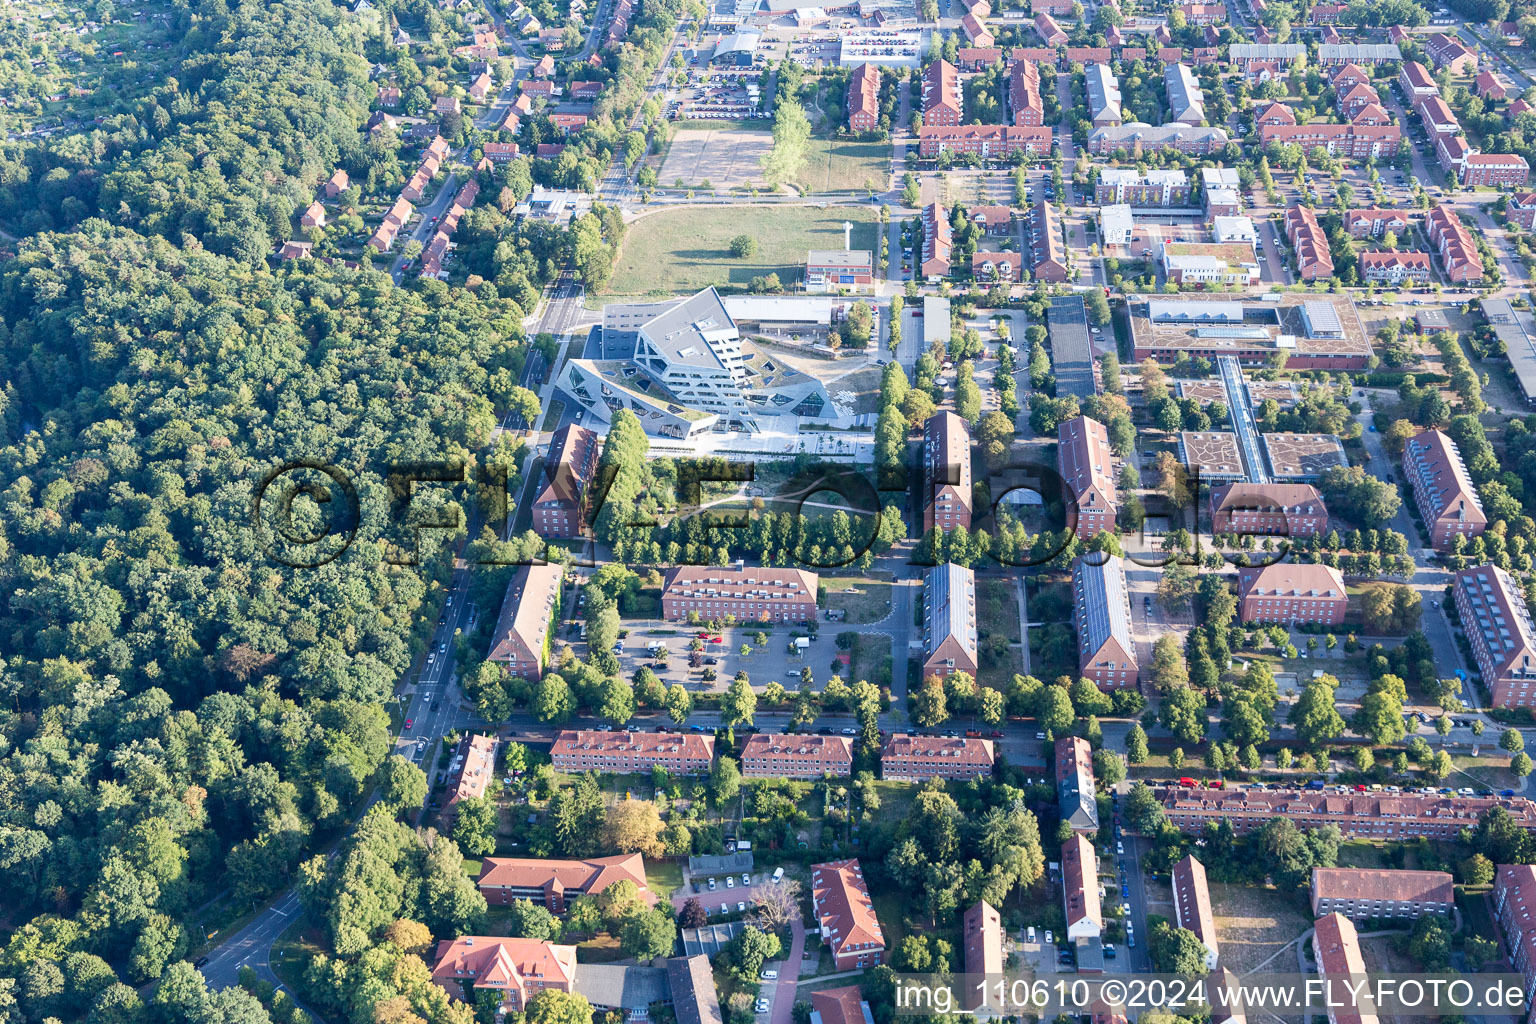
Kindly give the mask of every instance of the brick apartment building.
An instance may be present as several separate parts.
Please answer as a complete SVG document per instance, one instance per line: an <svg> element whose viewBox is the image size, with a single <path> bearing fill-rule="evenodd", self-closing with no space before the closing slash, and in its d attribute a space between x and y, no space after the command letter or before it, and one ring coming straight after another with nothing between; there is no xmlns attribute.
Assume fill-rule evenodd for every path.
<svg viewBox="0 0 1536 1024"><path fill-rule="evenodd" d="M1482 279L1484 272L1481 256L1471 236L1455 213L1446 206L1435 206L1426 216L1426 227L1428 236L1440 256L1447 278L1454 283L1465 283Z"/></svg>
<svg viewBox="0 0 1536 1024"><path fill-rule="evenodd" d="M1075 833L1061 844L1061 866L1067 940L1101 939L1104 923L1097 876L1097 859L1092 842L1086 835Z"/></svg>
<svg viewBox="0 0 1536 1024"><path fill-rule="evenodd" d="M925 124L918 131L919 155L926 159L936 158L945 152L973 155L986 159L1004 159L1020 153L1028 156L1048 154L1052 145L1052 129L1048 126L979 125L947 126L930 126Z"/></svg>
<svg viewBox="0 0 1536 1024"><path fill-rule="evenodd" d="M1060 819L1076 832L1092 835L1098 831L1099 823L1091 745L1082 737L1063 737L1055 741L1054 757Z"/></svg>
<svg viewBox="0 0 1536 1024"><path fill-rule="evenodd" d="M936 202L925 207L923 211L923 248L919 268L922 277L929 281L949 276L951 269L952 228L947 211Z"/></svg>
<svg viewBox="0 0 1536 1024"><path fill-rule="evenodd" d="M1520 192L1508 197L1506 201L1506 216L1511 224L1528 231L1536 229L1536 192Z"/></svg>
<svg viewBox="0 0 1536 1024"><path fill-rule="evenodd" d="M1355 982L1367 972L1359 944L1357 931L1349 919L1339 914L1330 914L1316 920L1311 944L1318 973L1324 980L1337 979L1334 984L1342 991L1344 985ZM1379 1017L1370 1010L1369 1002L1359 1006L1335 1005L1339 1002L1349 1002L1349 996L1334 996L1329 1002L1327 1017L1330 1024L1378 1024Z"/></svg>
<svg viewBox="0 0 1536 1024"><path fill-rule="evenodd" d="M924 425L924 530L938 528L945 531L957 528L970 529L972 514L972 499L971 441L965 422L953 412L941 411L930 417Z"/></svg>
<svg viewBox="0 0 1536 1024"><path fill-rule="evenodd" d="M813 911L819 923L823 942L832 951L837 971L860 970L881 964L886 950L884 937L858 859L812 864L812 891Z"/></svg>
<svg viewBox="0 0 1536 1024"><path fill-rule="evenodd" d="M1187 855L1174 866L1171 875L1171 885L1174 903L1176 926L1194 933L1205 948L1206 970L1212 971L1218 967L1219 949L1205 868L1193 855Z"/></svg>
<svg viewBox="0 0 1536 1024"><path fill-rule="evenodd" d="M664 578L662 593L662 617L672 621L687 620L693 612L702 621L717 621L733 615L738 622L807 622L815 619L819 579L818 575L803 569L750 567L739 562L729 566L678 566L668 571Z"/></svg>
<svg viewBox="0 0 1536 1024"><path fill-rule="evenodd" d="M1266 146L1273 142L1283 145L1292 144L1298 145L1308 152L1321 146L1332 156L1359 159L1381 159L1396 155L1402 137L1400 128L1395 123L1385 124L1352 123L1346 124L1310 124L1261 126L1259 132L1260 143Z"/></svg>
<svg viewBox="0 0 1536 1024"><path fill-rule="evenodd" d="M1044 109L1040 91L1040 77L1038 67L1032 60L1016 60L1009 67L1009 104L1012 124L1016 126L1042 126L1044 121Z"/></svg>
<svg viewBox="0 0 1536 1024"><path fill-rule="evenodd" d="M554 914L563 915L569 907L570 901L579 895L596 895L620 880L628 880L637 886L641 898L649 905L655 905L658 896L648 888L642 854L632 853L587 860L485 857L476 884L489 905L506 906L517 900L526 900L544 907Z"/></svg>
<svg viewBox="0 0 1536 1024"><path fill-rule="evenodd" d="M964 109L960 93L957 69L947 61L941 59L928 65L923 74L922 98L923 102L923 127L955 126L960 124Z"/></svg>
<svg viewBox="0 0 1536 1024"><path fill-rule="evenodd" d="M1490 564L1460 571L1453 577L1453 591L1460 623L1470 645L1484 683L1490 690L1492 707L1536 707L1536 632L1521 584L1503 570Z"/></svg>
<svg viewBox="0 0 1536 1024"><path fill-rule="evenodd" d="M989 739L892 733L881 752L882 777L888 781L923 782L933 777L961 781L990 776L995 758L995 744Z"/></svg>
<svg viewBox="0 0 1536 1024"><path fill-rule="evenodd" d="M1375 285L1398 287L1405 285L1417 287L1428 285L1433 275L1429 253L1414 251L1373 251L1361 253L1358 259L1358 267L1362 280Z"/></svg>
<svg viewBox="0 0 1536 1024"><path fill-rule="evenodd" d="M1074 619L1079 641L1079 675L1091 681L1103 691L1138 687L1139 675L1135 641L1132 636L1129 594L1126 584L1122 559L1108 554L1090 554L1078 557L1073 564Z"/></svg>
<svg viewBox="0 0 1536 1024"><path fill-rule="evenodd" d="M1284 219L1287 237L1295 253L1298 275L1302 281L1324 280L1333 277L1334 267L1328 242L1314 211L1310 208L1297 205L1288 209Z"/></svg>
<svg viewBox="0 0 1536 1024"><path fill-rule="evenodd" d="M1444 33L1433 33L1425 42L1425 51L1438 70L1448 69L1453 77L1471 74L1478 66L1477 56L1457 39Z"/></svg>
<svg viewBox="0 0 1536 1024"><path fill-rule="evenodd" d="M879 107L880 71L873 65L866 63L856 68L849 80L846 95L847 122L849 130L856 133L870 131L878 127L880 114Z"/></svg>
<svg viewBox="0 0 1536 1024"><path fill-rule="evenodd" d="M1118 511L1113 455L1109 444L1105 425L1084 415L1061 422L1058 429L1058 456L1061 475L1075 500L1077 516L1075 530L1085 542L1101 532L1115 530Z"/></svg>
<svg viewBox="0 0 1536 1024"><path fill-rule="evenodd" d="M1528 183L1529 166L1524 158L1516 154L1471 153L1462 162L1461 184L1468 187L1487 186L1501 189L1523 187Z"/></svg>
<svg viewBox="0 0 1536 1024"><path fill-rule="evenodd" d="M985 979L989 983L1000 978L1004 971L1005 961L1002 923L999 911L985 900L981 900L964 913L962 929L965 961L964 971L967 975L990 976ZM973 1012L996 1002L994 992L988 992L988 983L965 985L963 1005L966 1010Z"/></svg>
<svg viewBox="0 0 1536 1024"><path fill-rule="evenodd" d="M1032 275L1037 282L1052 283L1066 283L1070 276L1067 250L1063 238L1061 218L1054 205L1042 201L1031 207L1028 216L1029 225L1034 233L1031 245Z"/></svg>
<svg viewBox="0 0 1536 1024"><path fill-rule="evenodd" d="M443 809L444 819L451 819L456 813L457 805L463 800L483 797L494 774L497 743L495 736L480 734L468 736L462 743L451 765L448 786L448 797Z"/></svg>
<svg viewBox="0 0 1536 1024"><path fill-rule="evenodd" d="M1488 523L1478 495L1454 441L1441 430L1427 430L1407 440L1400 460L1413 492L1416 505L1429 532L1432 544L1437 551L1449 552L1453 536L1461 535L1468 541L1484 532Z"/></svg>
<svg viewBox="0 0 1536 1024"><path fill-rule="evenodd" d="M599 453L599 444L596 432L575 424L568 424L553 436L543 470L544 485L534 502L532 510L532 527L542 537L553 539L578 537L584 526L585 500L587 488L594 476Z"/></svg>
<svg viewBox="0 0 1536 1024"><path fill-rule="evenodd" d="M1213 533L1232 533L1289 537L1313 536L1327 531L1329 519L1326 507L1318 490L1311 484L1260 484L1243 482L1226 484L1211 489L1210 506Z"/></svg>
<svg viewBox="0 0 1536 1024"><path fill-rule="evenodd" d="M1415 105L1420 98L1438 95L1439 89L1428 69L1422 64L1416 61L1405 61L1399 73L1398 80L1399 85L1410 106Z"/></svg>
<svg viewBox="0 0 1536 1024"><path fill-rule="evenodd" d="M1493 910L1503 935L1510 965L1524 976L1528 991L1536 987L1536 867L1529 865L1498 865L1492 895Z"/></svg>
<svg viewBox="0 0 1536 1024"><path fill-rule="evenodd" d="M974 572L968 567L947 562L929 569L925 577L922 611L924 629L922 675L923 680L935 675L945 678L959 671L976 677L979 661L976 591Z"/></svg>
<svg viewBox="0 0 1536 1024"><path fill-rule="evenodd" d="M714 756L714 736L691 733L630 733L615 731L562 730L553 744L551 753L554 769L569 773L595 771L617 774L643 774L658 766L677 776L705 775L709 772Z"/></svg>
<svg viewBox="0 0 1536 1024"><path fill-rule="evenodd" d="M540 939L488 936L462 936L439 941L431 979L453 999L474 1003L479 990L498 992L501 996L500 1007L511 1014L521 1012L536 995L545 990L574 991L577 966L575 945L556 945Z"/></svg>
<svg viewBox="0 0 1536 1024"><path fill-rule="evenodd" d="M1313 623L1336 626L1343 622L1349 600L1338 569L1317 563L1278 562L1267 566L1239 569L1239 616L1244 623Z"/></svg>
<svg viewBox="0 0 1536 1024"><path fill-rule="evenodd" d="M1346 839L1358 838L1367 840L1454 839L1462 829L1475 827L1480 818L1494 807L1504 807L1522 828L1536 827L1536 804L1524 797L1470 797L1453 794L1335 792L1307 790L1218 790L1172 787L1155 791L1169 822L1185 834L1198 834L1208 822L1228 822L1239 835L1255 830L1277 817L1284 817L1304 830L1335 824Z"/></svg>
<svg viewBox="0 0 1536 1024"><path fill-rule="evenodd" d="M1017 252L996 252L976 251L972 257L972 275L978 282L1014 282L1020 279L1022 268L1022 255Z"/></svg>
<svg viewBox="0 0 1536 1024"><path fill-rule="evenodd" d="M1351 236L1357 239L1382 237L1389 231L1399 236L1408 230L1409 222L1407 217L1399 211L1373 207L1347 211L1344 218L1344 226Z"/></svg>
<svg viewBox="0 0 1536 1024"><path fill-rule="evenodd" d="M509 675L530 680L539 680L548 655L547 646L551 621L559 606L563 569L559 564L547 563L540 565L524 565L517 568L505 594L488 660L503 663Z"/></svg>
<svg viewBox="0 0 1536 1024"><path fill-rule="evenodd" d="M1429 914L1449 915L1454 905L1454 888L1452 874L1442 871L1314 867L1311 880L1311 900L1314 917L1337 913L1356 921L1392 918L1416 918Z"/></svg>
<svg viewBox="0 0 1536 1024"><path fill-rule="evenodd" d="M741 771L744 776L816 780L828 775L846 777L851 774L852 740L844 736L827 736L807 734L772 734L758 733L749 737L742 750Z"/></svg>

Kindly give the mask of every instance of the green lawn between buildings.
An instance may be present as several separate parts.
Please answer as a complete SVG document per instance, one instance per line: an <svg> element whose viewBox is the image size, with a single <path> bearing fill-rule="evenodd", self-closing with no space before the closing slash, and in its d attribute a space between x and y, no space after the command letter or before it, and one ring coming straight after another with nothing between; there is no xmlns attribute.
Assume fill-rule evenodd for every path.
<svg viewBox="0 0 1536 1024"><path fill-rule="evenodd" d="M752 277L777 273L786 288L801 278L808 249L843 249L843 222L853 222L852 248L879 251L875 208L818 208L744 205L669 209L642 217L628 226L608 291L615 295L669 295L693 292L714 284L745 288ZM759 247L753 256L738 260L729 254L729 240L742 233L756 239Z"/></svg>

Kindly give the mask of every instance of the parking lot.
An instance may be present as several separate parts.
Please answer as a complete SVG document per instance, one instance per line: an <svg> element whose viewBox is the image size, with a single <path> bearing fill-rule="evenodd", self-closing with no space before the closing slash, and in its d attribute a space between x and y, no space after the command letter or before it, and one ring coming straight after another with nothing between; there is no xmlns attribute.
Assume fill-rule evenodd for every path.
<svg viewBox="0 0 1536 1024"><path fill-rule="evenodd" d="M754 690L760 692L769 682L778 682L791 692L798 689L802 668L811 668L816 691L822 689L832 674L832 662L838 652L835 639L841 623L821 621L819 635L810 641L803 654L789 650L792 637L809 637L805 628L781 625L765 629L767 644L756 643L759 626L739 625L712 632L702 628L658 620L644 620L630 625L619 657L622 675L629 677L643 665L649 665L666 687L681 682L690 692L725 692L738 671L747 672ZM690 644L697 639L703 643L696 666L691 666ZM651 644L663 645L665 660L659 660L647 651ZM745 657L740 652L743 643L752 649ZM704 679L707 669L716 673L712 681Z"/></svg>

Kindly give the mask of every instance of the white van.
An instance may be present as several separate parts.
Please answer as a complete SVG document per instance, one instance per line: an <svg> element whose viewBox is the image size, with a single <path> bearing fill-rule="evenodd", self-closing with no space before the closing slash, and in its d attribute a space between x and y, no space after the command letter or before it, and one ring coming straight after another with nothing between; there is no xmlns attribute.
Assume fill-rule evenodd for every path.
<svg viewBox="0 0 1536 1024"><path fill-rule="evenodd" d="M772 876L772 881L776 883L782 881L784 874L784 868L781 866L776 868Z"/></svg>
<svg viewBox="0 0 1536 1024"><path fill-rule="evenodd" d="M1037 942L1036 934L1036 930L1034 926L1030 926L1028 929L1028 942L1033 943Z"/></svg>

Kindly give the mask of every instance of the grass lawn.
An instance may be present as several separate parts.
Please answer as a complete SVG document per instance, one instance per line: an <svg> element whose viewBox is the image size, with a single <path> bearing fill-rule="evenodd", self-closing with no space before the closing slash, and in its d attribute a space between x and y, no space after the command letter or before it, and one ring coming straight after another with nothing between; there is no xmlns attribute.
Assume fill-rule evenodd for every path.
<svg viewBox="0 0 1536 1024"><path fill-rule="evenodd" d="M854 223L853 248L876 250L879 244L874 209L845 208L831 209L788 207L724 206L669 209L639 218L627 230L609 290L616 295L667 295L696 291L710 285L747 286L752 277L776 273L786 287L801 279L807 249L842 249L844 220ZM729 254L729 240L742 233L758 240L756 255L738 261Z"/></svg>
<svg viewBox="0 0 1536 1024"><path fill-rule="evenodd" d="M1010 582L994 579L986 579L978 582L978 626L981 635L1001 635L1013 643L1020 642L1020 625L1016 590Z"/></svg>
<svg viewBox="0 0 1536 1024"><path fill-rule="evenodd" d="M668 896L683 884L682 864L671 860L650 860L645 863L647 882L651 890L664 898Z"/></svg>
<svg viewBox="0 0 1536 1024"><path fill-rule="evenodd" d="M579 963L599 963L612 962L625 959L625 955L620 947L619 940L610 935L604 933L577 944L577 958Z"/></svg>
<svg viewBox="0 0 1536 1024"><path fill-rule="evenodd" d="M564 404L557 400L552 400L547 410L539 429L543 431L551 431L556 428L564 411Z"/></svg>
<svg viewBox="0 0 1536 1024"><path fill-rule="evenodd" d="M1217 931L1220 937L1223 965L1241 975L1251 971L1273 956L1266 969L1277 973L1294 972L1297 966L1294 949L1281 950L1304 933L1312 925L1312 919L1303 910L1303 902L1298 894L1252 886L1211 882L1211 904L1215 910Z"/></svg>
<svg viewBox="0 0 1536 1024"><path fill-rule="evenodd" d="M1390 866L1385 863L1382 849L1373 843L1362 841L1348 841L1340 845L1337 866L1349 868L1378 868Z"/></svg>
<svg viewBox="0 0 1536 1024"><path fill-rule="evenodd" d="M815 137L810 140L806 165L797 182L813 193L862 190L870 187L882 192L888 187L892 150L890 143L854 141Z"/></svg>
<svg viewBox="0 0 1536 1024"><path fill-rule="evenodd" d="M892 685L891 641L887 636L879 634L859 634L853 652L851 677L849 682L868 681L880 688Z"/></svg>
<svg viewBox="0 0 1536 1024"><path fill-rule="evenodd" d="M890 613L891 601L891 583L874 581L864 576L848 578L823 578L822 582L828 591L826 603L827 609L844 609L846 624L866 624L881 621Z"/></svg>
<svg viewBox="0 0 1536 1024"><path fill-rule="evenodd" d="M904 916L912 907L912 903L900 894L888 891L872 894L871 899L886 942L886 949L895 950L907 935Z"/></svg>

